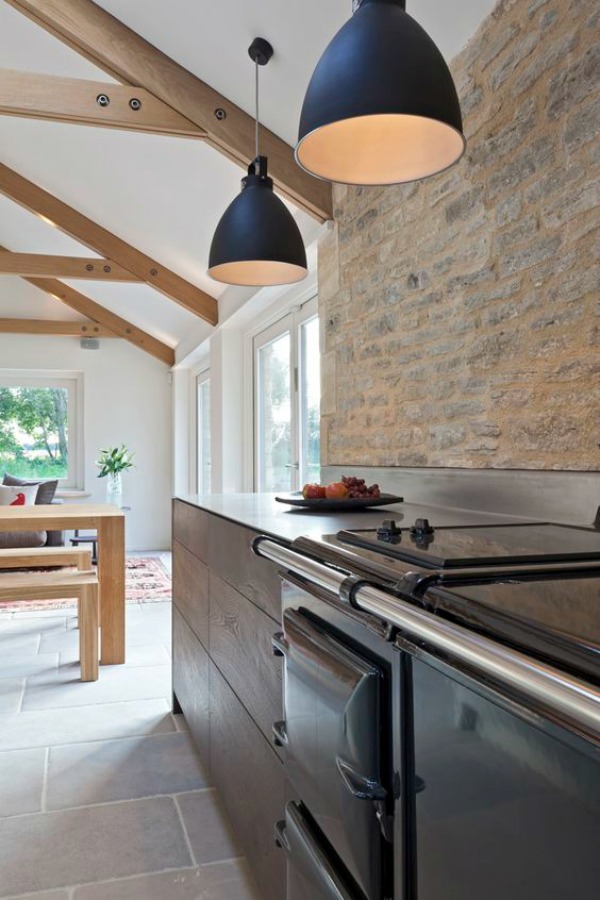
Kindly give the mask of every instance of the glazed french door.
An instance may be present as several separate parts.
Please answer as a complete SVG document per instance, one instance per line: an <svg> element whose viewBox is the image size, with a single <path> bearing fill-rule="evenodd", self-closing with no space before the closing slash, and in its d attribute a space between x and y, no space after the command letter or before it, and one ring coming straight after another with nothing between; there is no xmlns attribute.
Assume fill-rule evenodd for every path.
<svg viewBox="0 0 600 900"><path fill-rule="evenodd" d="M283 492L296 490L308 481L317 480L319 476L319 435L320 379L319 326L315 299L303 306L299 311L289 314L254 338L254 374L255 490L270 492Z"/></svg>

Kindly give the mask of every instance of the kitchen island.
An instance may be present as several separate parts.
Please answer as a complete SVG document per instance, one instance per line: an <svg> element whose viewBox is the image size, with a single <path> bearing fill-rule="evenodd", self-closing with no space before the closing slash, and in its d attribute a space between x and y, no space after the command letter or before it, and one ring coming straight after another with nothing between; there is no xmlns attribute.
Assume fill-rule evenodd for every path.
<svg viewBox="0 0 600 900"><path fill-rule="evenodd" d="M185 713L194 741L224 804L265 898L281 900L285 897L285 859L273 840L273 824L280 818L286 797L282 760L273 742L272 725L282 718L282 664L272 651L272 635L281 630L281 582L275 564L257 558L251 551L251 541L259 534L266 534L287 545L302 535L317 537L344 529L378 527L386 518L409 524L420 518L429 518L439 525L500 523L507 519L485 513L404 503L360 512L320 514L289 508L275 501L272 494L235 494L227 495L181 496L173 501L173 666L175 704Z"/></svg>

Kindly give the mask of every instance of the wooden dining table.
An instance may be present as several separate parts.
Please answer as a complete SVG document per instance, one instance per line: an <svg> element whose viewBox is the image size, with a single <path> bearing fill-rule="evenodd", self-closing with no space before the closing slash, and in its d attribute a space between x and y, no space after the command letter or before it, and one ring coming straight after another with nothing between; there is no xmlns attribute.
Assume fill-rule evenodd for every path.
<svg viewBox="0 0 600 900"><path fill-rule="evenodd" d="M23 531L56 531L80 529L96 529L98 536L98 577L100 589L101 663L105 665L125 663L125 513L116 506L105 504L78 504L15 506L0 506L0 532Z"/></svg>

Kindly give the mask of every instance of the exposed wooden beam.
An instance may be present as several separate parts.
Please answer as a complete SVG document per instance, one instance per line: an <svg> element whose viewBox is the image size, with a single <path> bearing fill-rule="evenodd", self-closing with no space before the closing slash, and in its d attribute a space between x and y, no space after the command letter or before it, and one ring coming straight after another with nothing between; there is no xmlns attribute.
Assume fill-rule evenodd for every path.
<svg viewBox="0 0 600 900"><path fill-rule="evenodd" d="M163 343L114 313L67 285L60 281L51 279L25 278L27 282L47 293L89 318L108 328L116 334L170 366L174 366L175 358L174 350Z"/></svg>
<svg viewBox="0 0 600 900"><path fill-rule="evenodd" d="M218 302L199 288L169 270L57 198L26 179L5 165L0 164L0 192L31 211L41 216L80 242L126 269L143 281L175 301L184 308L214 325L218 322Z"/></svg>
<svg viewBox="0 0 600 900"><path fill-rule="evenodd" d="M51 120L58 120L71 123L163 134L200 138L206 137L205 132L143 88L134 88L123 85L23 72L9 69L0 69L0 114Z"/></svg>
<svg viewBox="0 0 600 900"><path fill-rule="evenodd" d="M95 258L86 258L0 251L0 275L8 275L80 279L101 281L134 282L140 283L141 279L127 270L110 260Z"/></svg>
<svg viewBox="0 0 600 900"><path fill-rule="evenodd" d="M91 337L111 337L116 338L121 337L103 325L90 320L82 321L67 321L20 319L0 318L0 333L11 333Z"/></svg>
<svg viewBox="0 0 600 900"><path fill-rule="evenodd" d="M109 74L125 84L141 86L204 130L211 145L245 168L254 156L254 122L252 117L90 0L7 0L10 4L62 40ZM332 218L332 193L330 185L307 174L296 164L291 147L272 132L262 128L262 152L269 157L270 172L280 192L321 222Z"/></svg>
<svg viewBox="0 0 600 900"><path fill-rule="evenodd" d="M123 338L171 367L175 362L175 351L160 341L94 301L69 286L58 280L47 278L35 278L23 277L24 280L85 316L94 323L98 324L109 330L112 334ZM6 251L4 247L0 245L0 251Z"/></svg>

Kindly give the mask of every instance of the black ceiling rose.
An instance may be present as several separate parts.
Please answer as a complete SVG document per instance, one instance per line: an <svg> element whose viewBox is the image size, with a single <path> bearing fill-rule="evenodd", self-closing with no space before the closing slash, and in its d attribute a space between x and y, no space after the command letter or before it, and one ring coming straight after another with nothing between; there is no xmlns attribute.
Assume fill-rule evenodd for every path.
<svg viewBox="0 0 600 900"><path fill-rule="evenodd" d="M389 184L417 180L447 169L463 155L466 144L462 129L461 110L454 82L443 56L427 33L405 10L403 0L363 0L356 12L334 37L320 59L308 87L301 114L296 159L302 167L317 177L336 182L356 184Z"/></svg>
<svg viewBox="0 0 600 900"><path fill-rule="evenodd" d="M242 180L242 190L225 211L216 229L210 249L208 273L215 280L229 284L249 286L265 286L295 283L305 278L308 272L306 253L300 229L290 211L273 190L273 180L268 176L267 158L259 153L259 111L258 72L260 66L265 66L273 56L273 46L263 38L255 38L247 51L255 66L256 90L256 158L249 164L247 176Z"/></svg>

